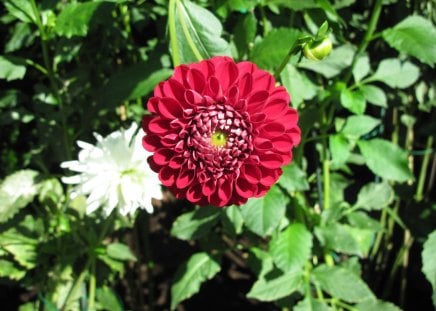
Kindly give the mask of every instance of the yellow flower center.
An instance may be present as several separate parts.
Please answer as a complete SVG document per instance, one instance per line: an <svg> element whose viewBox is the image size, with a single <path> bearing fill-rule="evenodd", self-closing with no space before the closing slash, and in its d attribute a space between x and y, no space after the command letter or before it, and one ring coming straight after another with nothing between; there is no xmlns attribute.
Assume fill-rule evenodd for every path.
<svg viewBox="0 0 436 311"><path fill-rule="evenodd" d="M224 132L218 131L216 131L212 134L211 139L211 144L215 147L222 147L226 144L227 140L227 136Z"/></svg>

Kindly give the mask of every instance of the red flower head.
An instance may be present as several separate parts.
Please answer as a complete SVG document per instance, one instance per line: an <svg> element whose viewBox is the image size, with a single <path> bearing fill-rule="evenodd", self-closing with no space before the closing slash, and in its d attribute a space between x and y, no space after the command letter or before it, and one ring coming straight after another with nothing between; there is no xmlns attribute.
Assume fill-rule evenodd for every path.
<svg viewBox="0 0 436 311"><path fill-rule="evenodd" d="M148 158L151 168L158 173L162 184L166 186L179 198L184 198L201 205L210 204L221 207L233 204L243 204L251 197L263 196L278 179L282 172L280 167L291 162L292 148L300 142L300 130L297 124L298 118L296 110L289 107L290 99L285 87L275 86L275 80L268 72L258 69L256 65L250 62L235 63L230 57L215 57L201 62L176 67L172 77L155 87L154 96L148 102L148 110L155 115L143 117L143 127L146 134L143 140L143 147L154 154Z"/></svg>

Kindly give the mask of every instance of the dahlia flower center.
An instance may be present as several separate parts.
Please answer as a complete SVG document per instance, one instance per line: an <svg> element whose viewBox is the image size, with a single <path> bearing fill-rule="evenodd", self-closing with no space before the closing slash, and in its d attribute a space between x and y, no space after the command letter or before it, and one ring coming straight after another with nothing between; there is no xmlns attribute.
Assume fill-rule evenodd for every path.
<svg viewBox="0 0 436 311"><path fill-rule="evenodd" d="M198 107L192 113L186 143L190 148L189 155L191 168L204 169L217 178L223 175L235 172L240 166L243 160L249 157L253 148L252 137L251 133L252 129L248 117L235 110L231 105L227 105L225 99L223 99L212 104Z"/></svg>
<svg viewBox="0 0 436 311"><path fill-rule="evenodd" d="M227 140L227 134L221 131L215 131L212 135L211 140L211 144L216 147L222 147L226 144Z"/></svg>

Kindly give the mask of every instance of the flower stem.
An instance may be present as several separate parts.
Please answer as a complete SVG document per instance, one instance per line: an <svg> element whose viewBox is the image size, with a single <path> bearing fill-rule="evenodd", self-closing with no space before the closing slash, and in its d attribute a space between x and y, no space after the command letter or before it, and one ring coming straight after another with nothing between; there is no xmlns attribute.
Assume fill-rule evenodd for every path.
<svg viewBox="0 0 436 311"><path fill-rule="evenodd" d="M288 63L291 57L296 53L301 50L301 43L298 41L300 40L296 40L293 45L290 49L288 53L283 60L279 66L274 73L274 76L277 81L280 77L280 75L281 73Z"/></svg>
<svg viewBox="0 0 436 311"><path fill-rule="evenodd" d="M431 153L426 153L423 159L419 176L418 185L417 185L415 197L416 201L421 201L423 198L423 193L424 185L428 169L429 161ZM433 141L433 136L429 136L427 139L426 148L426 150L428 150L432 147Z"/></svg>
<svg viewBox="0 0 436 311"><path fill-rule="evenodd" d="M89 286L88 303L88 311L92 311L96 308L94 306L95 300L96 280L96 260L93 256L91 261L90 268Z"/></svg>

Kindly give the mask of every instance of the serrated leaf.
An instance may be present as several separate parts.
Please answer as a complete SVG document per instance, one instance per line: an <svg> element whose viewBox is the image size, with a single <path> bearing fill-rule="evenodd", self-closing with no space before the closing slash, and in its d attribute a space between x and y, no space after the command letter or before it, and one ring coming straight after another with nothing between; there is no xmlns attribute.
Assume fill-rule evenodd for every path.
<svg viewBox="0 0 436 311"><path fill-rule="evenodd" d="M135 256L130 249L128 245L121 243L112 243L107 246L107 255L112 258L117 260L124 261L135 261L137 260Z"/></svg>
<svg viewBox="0 0 436 311"><path fill-rule="evenodd" d="M387 182L377 183L371 182L362 187L358 195L357 201L354 205L362 208L366 210L379 210L391 203L394 197L394 193L391 187Z"/></svg>
<svg viewBox="0 0 436 311"><path fill-rule="evenodd" d="M297 191L304 191L309 189L309 185L307 181L307 177L304 171L299 168L297 164L292 163L282 168L283 173L278 182L278 184L284 188L290 193Z"/></svg>
<svg viewBox="0 0 436 311"><path fill-rule="evenodd" d="M20 170L7 177L0 185L0 223L7 221L15 215L21 209L28 205L35 197L38 191L38 184L37 180L38 172L31 170Z"/></svg>
<svg viewBox="0 0 436 311"><path fill-rule="evenodd" d="M269 278L268 274L256 281L253 286L247 294L247 298L254 298L263 301L274 301L284 297L288 296L298 289L301 284L303 280L302 271L293 271L295 272L286 273L281 275L277 277L273 277Z"/></svg>
<svg viewBox="0 0 436 311"><path fill-rule="evenodd" d="M328 79L332 78L340 73L343 69L347 68L351 65L355 52L355 48L350 45L344 45L337 48L333 49L331 53L321 62L315 62L305 59L304 59L299 63L298 67L305 68L324 75Z"/></svg>
<svg viewBox="0 0 436 311"><path fill-rule="evenodd" d="M109 78L107 82L97 93L98 95L97 100L105 105L112 104L121 104L123 101L135 99L148 95L155 87L158 83L166 79L174 72L170 69L157 67L156 63L151 61L147 62L141 62L124 69L118 73Z"/></svg>
<svg viewBox="0 0 436 311"><path fill-rule="evenodd" d="M435 258L436 254L436 230L434 230L428 237L423 246L422 257L422 271L432 286L433 290L432 301L433 299L433 304L436 308L436 262Z"/></svg>
<svg viewBox="0 0 436 311"><path fill-rule="evenodd" d="M56 20L56 24L54 28L56 34L60 36L64 36L68 38L75 36L86 36L91 25L91 21L97 17L102 11L108 11L108 9L112 7L112 4L104 1L100 1L96 2L92 1L80 3L72 3L67 5L62 11L59 15Z"/></svg>
<svg viewBox="0 0 436 311"><path fill-rule="evenodd" d="M275 28L270 31L261 41L256 42L251 52L251 61L255 63L260 67L266 69L275 69L282 61L298 38L302 34L299 30L291 28ZM275 47L272 49L271 47Z"/></svg>
<svg viewBox="0 0 436 311"><path fill-rule="evenodd" d="M26 269L18 266L13 262L8 260L0 259L0 277L4 278L8 278L12 280L19 280L24 277L26 273Z"/></svg>
<svg viewBox="0 0 436 311"><path fill-rule="evenodd" d="M329 225L315 228L315 233L318 238L323 246L331 250L342 253L353 255L363 256L364 252L362 251L363 247L359 243L359 242L352 233L353 229L348 225L339 223L335 223Z"/></svg>
<svg viewBox="0 0 436 311"><path fill-rule="evenodd" d="M350 144L348 140L344 135L340 134L335 134L337 135L331 135L329 138L329 143L332 159L332 165L340 165L346 162L349 157L350 153Z"/></svg>
<svg viewBox="0 0 436 311"><path fill-rule="evenodd" d="M24 59L17 57L0 55L0 79L6 79L6 81L18 80L23 78L26 72L26 68Z"/></svg>
<svg viewBox="0 0 436 311"><path fill-rule="evenodd" d="M261 236L266 236L271 234L273 230L277 228L285 214L285 210L287 202L287 199L277 186L273 186L263 198L255 198L249 199L247 203L241 206L241 211L245 224L249 230Z"/></svg>
<svg viewBox="0 0 436 311"><path fill-rule="evenodd" d="M332 296L351 303L364 301L370 299L375 299L374 295L368 287L362 280L361 278L352 272L344 268L333 266L328 266L324 264L319 266L312 271L312 276L315 282L318 283L321 288Z"/></svg>
<svg viewBox="0 0 436 311"><path fill-rule="evenodd" d="M356 310L361 311L375 311L373 310L382 311L401 311L401 309L389 302L378 300L377 300L371 299L373 300L368 300L360 303L355 306Z"/></svg>
<svg viewBox="0 0 436 311"><path fill-rule="evenodd" d="M358 141L359 148L370 170L375 174L387 179L402 182L407 180L411 180L414 178L408 166L407 155L405 151L396 145L388 141L381 139L374 139L367 141Z"/></svg>
<svg viewBox="0 0 436 311"><path fill-rule="evenodd" d="M292 96L291 100L292 106L297 108L305 100L309 100L315 97L317 89L316 85L315 85L309 80L305 74L297 70L292 64L288 64L284 69L280 75L283 85L288 91Z"/></svg>
<svg viewBox="0 0 436 311"><path fill-rule="evenodd" d="M351 138L356 139L370 132L378 126L381 122L380 120L367 115L360 115L356 116L354 115L347 118L345 125L342 129L341 133Z"/></svg>
<svg viewBox="0 0 436 311"><path fill-rule="evenodd" d="M387 108L387 100L385 92L380 88L373 85L361 85L359 88L362 92L367 102L371 103L371 104L386 108Z"/></svg>
<svg viewBox="0 0 436 311"><path fill-rule="evenodd" d="M297 304L293 310L296 311L327 311L331 310L325 302L319 301L315 299L311 296L307 295L304 300L302 300Z"/></svg>
<svg viewBox="0 0 436 311"><path fill-rule="evenodd" d="M230 51L228 42L221 38L222 30L222 26L219 20L208 10L192 2L186 0L184 1L176 0L174 16L174 20L170 22L169 26L171 45L171 52L174 57L178 59L180 63L189 63L210 58L217 55L230 55Z"/></svg>
<svg viewBox="0 0 436 311"><path fill-rule="evenodd" d="M26 23L34 23L36 19L35 16L31 3L29 0L5 0L4 5L11 15L22 21Z"/></svg>
<svg viewBox="0 0 436 311"><path fill-rule="evenodd" d="M198 253L191 256L188 261L182 264L177 271L171 289L171 308L173 311L180 302L190 297L199 291L202 283L207 280L215 276L220 270L220 265L213 257L206 253Z"/></svg>
<svg viewBox="0 0 436 311"><path fill-rule="evenodd" d="M171 235L183 240L197 239L207 234L211 229L218 221L221 213L221 210L215 207L210 206L206 206L198 209L194 211L186 213L178 217L174 223L171 231Z"/></svg>
<svg viewBox="0 0 436 311"><path fill-rule="evenodd" d="M295 223L290 225L287 229L281 232L269 242L270 253L277 267L286 272L301 270L305 263L310 258L312 245L312 235L303 224Z"/></svg>
<svg viewBox="0 0 436 311"><path fill-rule="evenodd" d="M381 61L374 75L365 80L368 82L373 81L379 81L384 83L393 88L405 88L410 86L415 83L418 78L420 74L419 68L413 64L407 61L402 64L398 59L395 58L391 59L386 59Z"/></svg>
<svg viewBox="0 0 436 311"><path fill-rule="evenodd" d="M356 90L344 89L341 93L340 98L340 102L343 107L356 114L360 115L364 113L366 106L366 101L364 96L361 90Z"/></svg>
<svg viewBox="0 0 436 311"><path fill-rule="evenodd" d="M436 28L431 22L431 21L421 16L415 16L410 16L405 19L393 27L385 30L382 32L383 37L390 46L396 49L401 53L407 54L415 57L422 62L432 66L436 61Z"/></svg>
<svg viewBox="0 0 436 311"><path fill-rule="evenodd" d="M357 82L361 81L364 77L368 75L370 68L369 57L366 55L362 55L364 56L359 57L356 62L353 68L352 73L355 81Z"/></svg>

